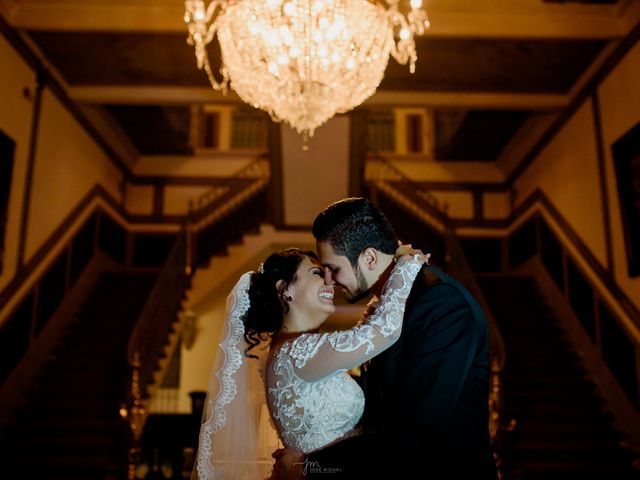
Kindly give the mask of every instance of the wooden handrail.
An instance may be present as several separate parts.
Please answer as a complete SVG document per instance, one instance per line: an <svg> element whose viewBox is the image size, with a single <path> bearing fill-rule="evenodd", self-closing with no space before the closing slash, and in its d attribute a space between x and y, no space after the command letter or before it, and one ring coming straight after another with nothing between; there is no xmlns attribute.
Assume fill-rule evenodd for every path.
<svg viewBox="0 0 640 480"><path fill-rule="evenodd" d="M246 198L251 196L266 186L270 177L269 160L262 154L240 170L223 185L214 187L190 202L186 228L186 253L187 262L185 267L187 274L191 274L197 262L198 254L195 241L198 231L215 221L243 202Z"/></svg>
<svg viewBox="0 0 640 480"><path fill-rule="evenodd" d="M447 209L446 205L440 203L438 199L420 185L408 177L387 159L379 154L371 151L368 155L369 159L367 163L369 166L376 162L380 163L382 167L378 172L378 181L392 184L394 180L410 188L408 193L414 193L416 200L420 207L434 217L448 228L452 228L450 220L447 213Z"/></svg>
<svg viewBox="0 0 640 480"><path fill-rule="evenodd" d="M156 359L159 352L163 351L167 335L170 333L173 323L180 308L189 279L186 272L186 231L184 228L178 236L165 264L159 274L154 286L142 311L130 338L128 346L128 361L132 366L137 353L141 367L141 375L142 383L145 384L152 379Z"/></svg>
<svg viewBox="0 0 640 480"><path fill-rule="evenodd" d="M265 156L261 155L253 160L247 165L234 174L229 180L223 184L215 186L189 202L189 217L192 222L199 221L231 191L239 187L243 187L252 181L260 180L268 177L268 162Z"/></svg>

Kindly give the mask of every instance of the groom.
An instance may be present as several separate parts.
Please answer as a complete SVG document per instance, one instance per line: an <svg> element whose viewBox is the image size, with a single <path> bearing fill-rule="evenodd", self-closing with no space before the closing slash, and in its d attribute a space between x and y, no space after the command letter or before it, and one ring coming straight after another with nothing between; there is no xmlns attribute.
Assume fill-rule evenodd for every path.
<svg viewBox="0 0 640 480"><path fill-rule="evenodd" d="M401 337L392 347L370 361L363 374L366 405L361 424L362 434L342 441L306 456L294 450L286 449L275 451L274 477L283 480L306 478L327 478L328 472L330 479L403 478L403 472L412 472L416 478L445 479L496 480L497 475L489 440L488 425L489 356L487 326L480 307L465 288L436 268L425 265L415 281L407 303ZM314 220L313 231L320 259L326 270L325 282L343 290L348 300L354 302L372 293L379 293L390 271L398 241L388 219L369 200L362 198L347 198L329 206Z"/></svg>

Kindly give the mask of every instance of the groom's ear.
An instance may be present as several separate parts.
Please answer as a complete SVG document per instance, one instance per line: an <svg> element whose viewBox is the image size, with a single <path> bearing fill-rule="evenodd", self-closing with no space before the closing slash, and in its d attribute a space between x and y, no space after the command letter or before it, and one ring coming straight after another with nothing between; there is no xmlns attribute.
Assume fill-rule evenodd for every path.
<svg viewBox="0 0 640 480"><path fill-rule="evenodd" d="M372 247L367 247L360 255L360 259L359 259L362 263L363 267L368 270L372 271L376 269L378 265L379 257L378 251Z"/></svg>

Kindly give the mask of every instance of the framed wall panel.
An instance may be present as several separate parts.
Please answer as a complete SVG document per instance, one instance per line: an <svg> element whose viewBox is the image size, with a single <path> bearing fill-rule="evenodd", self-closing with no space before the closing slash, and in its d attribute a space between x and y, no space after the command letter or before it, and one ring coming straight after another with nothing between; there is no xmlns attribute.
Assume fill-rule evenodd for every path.
<svg viewBox="0 0 640 480"><path fill-rule="evenodd" d="M616 174L620 207L624 232L628 272L630 277L640 276L640 122L612 146L612 150Z"/></svg>
<svg viewBox="0 0 640 480"><path fill-rule="evenodd" d="M2 271L5 249L5 240L7 225L9 201L14 159L15 146L15 142L0 130L0 274Z"/></svg>

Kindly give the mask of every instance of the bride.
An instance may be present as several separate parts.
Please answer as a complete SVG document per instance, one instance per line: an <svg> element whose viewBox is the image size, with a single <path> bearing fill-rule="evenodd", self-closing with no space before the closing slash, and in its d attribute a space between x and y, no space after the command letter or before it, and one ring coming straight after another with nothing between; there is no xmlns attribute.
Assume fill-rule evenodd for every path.
<svg viewBox="0 0 640 480"><path fill-rule="evenodd" d="M319 333L318 329L335 310L332 285L325 284L323 268L313 252L291 248L270 255L257 272L246 272L240 279L227 299L226 324L216 361L203 416L194 476L200 480L221 479L257 479L264 475L258 463L260 443L258 431L260 408L265 399L271 419L280 439L286 447L309 453L357 433L356 427L364 409L364 393L347 371L388 349L400 336L406 301L417 273L429 257L407 245L399 247L379 299L374 297L367 307L364 318L357 326L345 331ZM258 370L263 382L251 381Z"/></svg>

